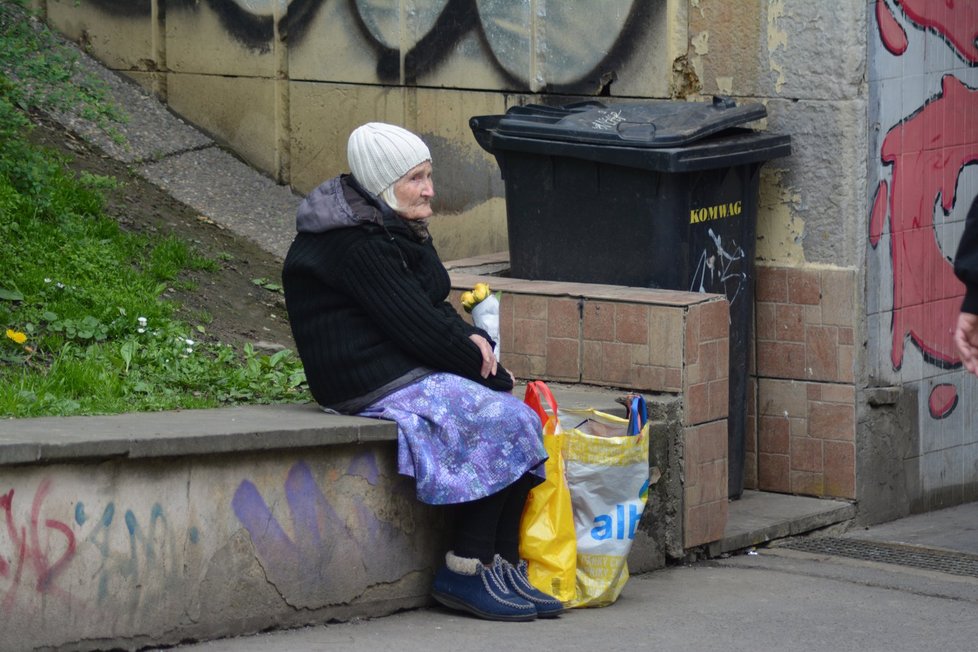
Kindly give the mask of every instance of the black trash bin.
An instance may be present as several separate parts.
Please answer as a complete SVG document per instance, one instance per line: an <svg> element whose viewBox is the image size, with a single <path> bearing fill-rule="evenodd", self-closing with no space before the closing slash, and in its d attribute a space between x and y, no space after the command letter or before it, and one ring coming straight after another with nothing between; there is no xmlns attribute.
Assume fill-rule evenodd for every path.
<svg viewBox="0 0 978 652"><path fill-rule="evenodd" d="M579 103L556 107L534 105L512 108L502 115L471 117L470 126L478 143L497 159L505 185L511 275L516 278L596 283L726 294L730 304L729 497L739 498L744 488L747 358L753 310L754 254L759 172L765 161L790 154L790 137L747 129L742 125L766 117L766 108L759 104L738 105L731 99L715 97L712 102L663 101L627 104Z"/></svg>

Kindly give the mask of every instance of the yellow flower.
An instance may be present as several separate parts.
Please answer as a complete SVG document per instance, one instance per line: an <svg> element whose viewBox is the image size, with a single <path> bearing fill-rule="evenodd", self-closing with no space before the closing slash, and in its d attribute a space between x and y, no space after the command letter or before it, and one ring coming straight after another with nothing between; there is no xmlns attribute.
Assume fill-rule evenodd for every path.
<svg viewBox="0 0 978 652"><path fill-rule="evenodd" d="M487 283L477 283L473 289L473 293L476 303L478 303L482 301L488 297L490 293L490 289Z"/></svg>
<svg viewBox="0 0 978 652"><path fill-rule="evenodd" d="M25 343L28 337L24 333L10 329L6 329L6 336L17 344L21 345Z"/></svg>

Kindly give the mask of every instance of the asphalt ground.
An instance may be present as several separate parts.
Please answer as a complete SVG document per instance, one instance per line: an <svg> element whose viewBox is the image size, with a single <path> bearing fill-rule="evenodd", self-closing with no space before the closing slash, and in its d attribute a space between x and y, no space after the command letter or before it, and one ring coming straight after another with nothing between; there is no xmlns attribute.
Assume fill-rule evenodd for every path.
<svg viewBox="0 0 978 652"><path fill-rule="evenodd" d="M728 557L632 576L616 604L605 608L572 610L557 619L520 623L486 622L434 606L384 617L180 646L179 651L224 652L318 650L430 652L434 650L496 651L537 649L557 652L638 650L803 651L831 650L894 651L939 650L943 652L978 650L978 571L965 575L922 568L915 558L929 554L956 560L966 569L978 565L978 503L972 503L830 537L832 541L875 543L889 554L889 562L792 549L795 539L787 539Z"/></svg>

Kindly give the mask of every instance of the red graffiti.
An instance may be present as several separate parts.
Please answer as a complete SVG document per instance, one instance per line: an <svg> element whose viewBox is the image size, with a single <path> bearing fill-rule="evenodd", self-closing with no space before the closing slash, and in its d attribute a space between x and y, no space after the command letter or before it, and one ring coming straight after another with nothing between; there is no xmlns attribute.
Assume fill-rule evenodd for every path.
<svg viewBox="0 0 978 652"><path fill-rule="evenodd" d="M893 276L893 312L891 362L896 370L902 365L905 335L909 335L930 362L942 367L950 367L960 363L950 327L955 322L965 287L954 277L949 258L940 249L934 229L933 215L938 204L947 215L954 206L957 180L962 168L978 160L978 94L950 74L942 79L942 93L905 121L895 126L888 132L881 149L881 161L893 167L891 188L881 182L874 204L870 225L870 242L875 247L882 235L884 222L888 214Z"/></svg>
<svg viewBox="0 0 978 652"><path fill-rule="evenodd" d="M896 55L902 55L906 50L908 46L908 39L905 31L894 16L884 0L877 0L875 8L876 10L876 17L881 39L887 50Z"/></svg>
<svg viewBox="0 0 978 652"><path fill-rule="evenodd" d="M978 47L975 42L978 37L978 3L973 0L898 0L898 3L911 21L922 27L933 31L945 38L966 60L973 63L978 62Z"/></svg>
<svg viewBox="0 0 978 652"><path fill-rule="evenodd" d="M50 518L43 521L43 526L49 530L64 535L64 549L60 556L52 563L47 551L52 547L51 537L47 537L46 546L41 543L41 509L45 498L50 489L50 480L43 480L35 493L31 508L29 526L17 526L13 512L14 489L10 489L6 494L0 497L0 508L5 514L6 529L14 555L12 560L0 556L0 577L10 579L10 585L1 604L6 610L11 607L23 577L25 569L32 569L36 580L34 588L38 593L61 592L55 585L55 580L74 557L76 546L74 533L67 524ZM13 577L11 577L11 565L13 569Z"/></svg>
<svg viewBox="0 0 978 652"><path fill-rule="evenodd" d="M958 401L957 389L954 385L947 383L943 383L935 386L931 392L928 399L928 406L931 417L935 419L941 419L945 418L951 414L957 405Z"/></svg>

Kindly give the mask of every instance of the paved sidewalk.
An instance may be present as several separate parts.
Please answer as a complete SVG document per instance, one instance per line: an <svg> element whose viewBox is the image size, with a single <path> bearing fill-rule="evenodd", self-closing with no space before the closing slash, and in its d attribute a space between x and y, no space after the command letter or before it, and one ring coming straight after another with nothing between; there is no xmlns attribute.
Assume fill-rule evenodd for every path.
<svg viewBox="0 0 978 652"><path fill-rule="evenodd" d="M746 554L633 576L616 605L601 609L575 610L555 620L515 624L485 622L436 607L376 619L183 646L179 650L200 652L318 650L427 652L440 649L474 651L545 649L566 652L605 650L720 650L732 652L847 650L893 652L926 650L959 651L976 649L978 635L978 575L954 575L907 566L801 552L774 545ZM925 552L929 546L961 552L961 559L978 564L978 549L973 535L978 519L977 502L843 535L848 538L914 545Z"/></svg>

